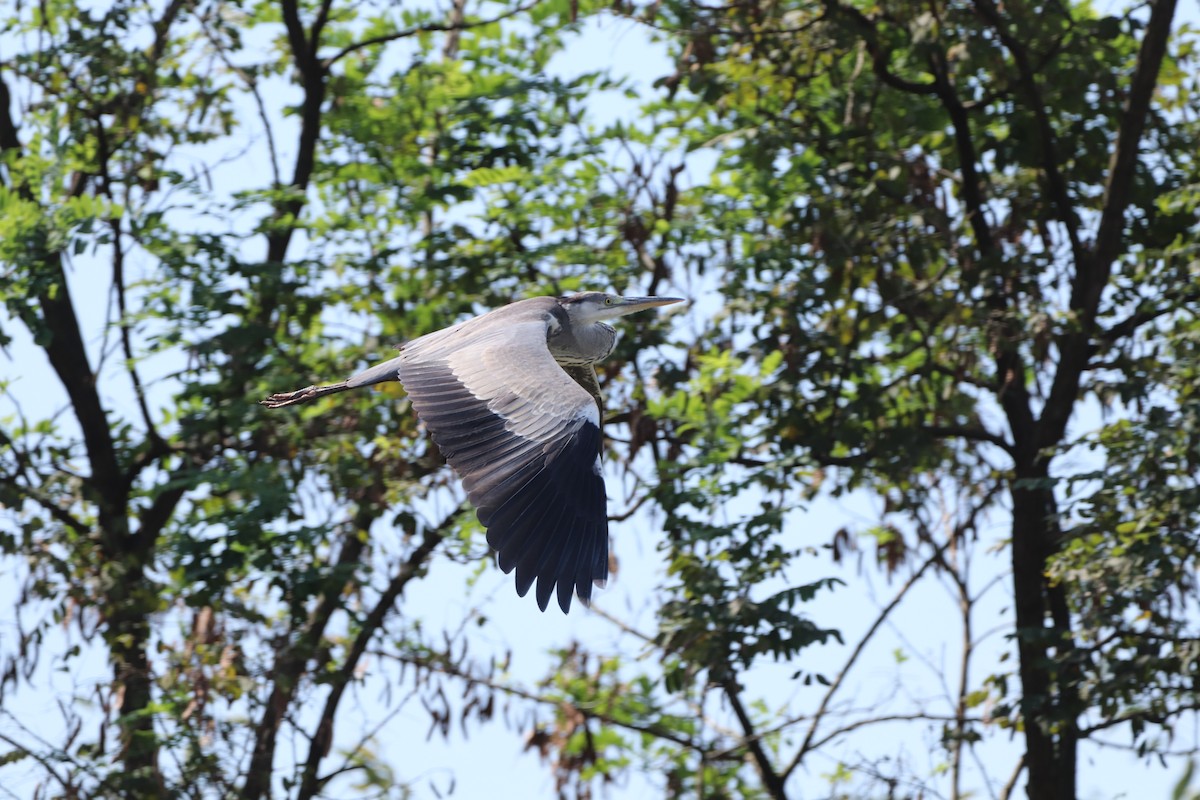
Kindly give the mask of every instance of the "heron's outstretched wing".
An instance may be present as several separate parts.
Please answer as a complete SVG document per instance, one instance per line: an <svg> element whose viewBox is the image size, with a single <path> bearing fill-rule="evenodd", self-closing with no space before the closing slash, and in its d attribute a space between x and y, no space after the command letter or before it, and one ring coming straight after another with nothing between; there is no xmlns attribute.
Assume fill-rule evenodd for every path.
<svg viewBox="0 0 1200 800"><path fill-rule="evenodd" d="M573 592L585 603L590 600L592 583L607 579L608 545L606 498L600 463L600 420L596 401L553 360L546 343L551 316L533 305L521 314L512 313L501 319L483 317L409 343L400 351L398 373L415 409L443 453L460 476L504 572L516 571L517 593L524 597L536 579L538 606L544 611L557 585L558 604L568 612Z"/></svg>

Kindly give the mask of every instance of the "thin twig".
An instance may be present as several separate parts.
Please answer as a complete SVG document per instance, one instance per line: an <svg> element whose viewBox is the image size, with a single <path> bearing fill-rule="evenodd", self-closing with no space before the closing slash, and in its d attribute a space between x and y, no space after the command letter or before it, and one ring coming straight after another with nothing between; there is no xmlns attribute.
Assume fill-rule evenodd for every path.
<svg viewBox="0 0 1200 800"><path fill-rule="evenodd" d="M1009 800L1025 767L1025 756L1023 753L1018 759L1013 771L1001 792L999 796L999 800Z"/></svg>
<svg viewBox="0 0 1200 800"><path fill-rule="evenodd" d="M950 541L940 546L913 574L898 591L891 601L882 609L876 619L858 642L839 673L829 687L812 718L812 722L803 742L794 757L781 774L785 781L813 748L817 730L826 713L833 696L839 689L850 671L874 635L908 592L931 566L939 563L943 551L949 546Z"/></svg>
<svg viewBox="0 0 1200 800"><path fill-rule="evenodd" d="M322 66L327 69L347 55L361 49L427 33L462 31L493 24L515 16L529 10L537 4L538 0L530 0L492 18L485 20L467 22L431 23L375 36L347 45L322 61Z"/></svg>
<svg viewBox="0 0 1200 800"><path fill-rule="evenodd" d="M570 709L584 717L606 724L663 739L697 752L704 752L703 744L660 725L644 724L618 719L592 708L576 705L561 697L540 695L522 688L473 674L465 670L447 663L420 656L391 653L375 652L377 656L464 680L470 686L482 686L521 699L558 708L569 705Z"/></svg>

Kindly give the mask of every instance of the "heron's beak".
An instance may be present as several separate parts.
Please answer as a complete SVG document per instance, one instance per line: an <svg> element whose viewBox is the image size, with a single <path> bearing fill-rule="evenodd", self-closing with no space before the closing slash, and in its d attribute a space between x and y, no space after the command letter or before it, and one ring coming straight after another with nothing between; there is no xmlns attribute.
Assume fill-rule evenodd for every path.
<svg viewBox="0 0 1200 800"><path fill-rule="evenodd" d="M651 308L683 302L683 298L663 297L621 297L613 309L615 315L622 316Z"/></svg>

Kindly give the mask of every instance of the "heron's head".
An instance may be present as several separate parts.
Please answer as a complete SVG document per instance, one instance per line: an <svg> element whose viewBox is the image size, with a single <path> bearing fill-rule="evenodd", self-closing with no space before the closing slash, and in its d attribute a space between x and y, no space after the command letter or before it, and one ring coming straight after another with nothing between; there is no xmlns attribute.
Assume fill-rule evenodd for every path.
<svg viewBox="0 0 1200 800"><path fill-rule="evenodd" d="M558 300L574 324L594 324L650 308L682 302L682 298L664 297L623 297L600 292L583 292L562 298Z"/></svg>

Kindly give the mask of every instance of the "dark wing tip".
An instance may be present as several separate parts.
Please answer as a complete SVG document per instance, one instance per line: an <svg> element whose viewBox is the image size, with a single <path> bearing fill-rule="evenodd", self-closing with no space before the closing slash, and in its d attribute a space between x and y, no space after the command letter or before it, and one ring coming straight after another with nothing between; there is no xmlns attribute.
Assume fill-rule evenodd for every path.
<svg viewBox="0 0 1200 800"><path fill-rule="evenodd" d="M497 552L499 565L504 572L516 571L515 581L518 595L524 597L536 582L535 598L540 609L545 610L554 594L563 613L568 613L575 593L585 605L590 601L592 582L601 559L607 565L607 528L606 501L603 478L596 469L601 430L588 420L547 453L536 452L545 461L502 501L488 509L488 542Z"/></svg>

